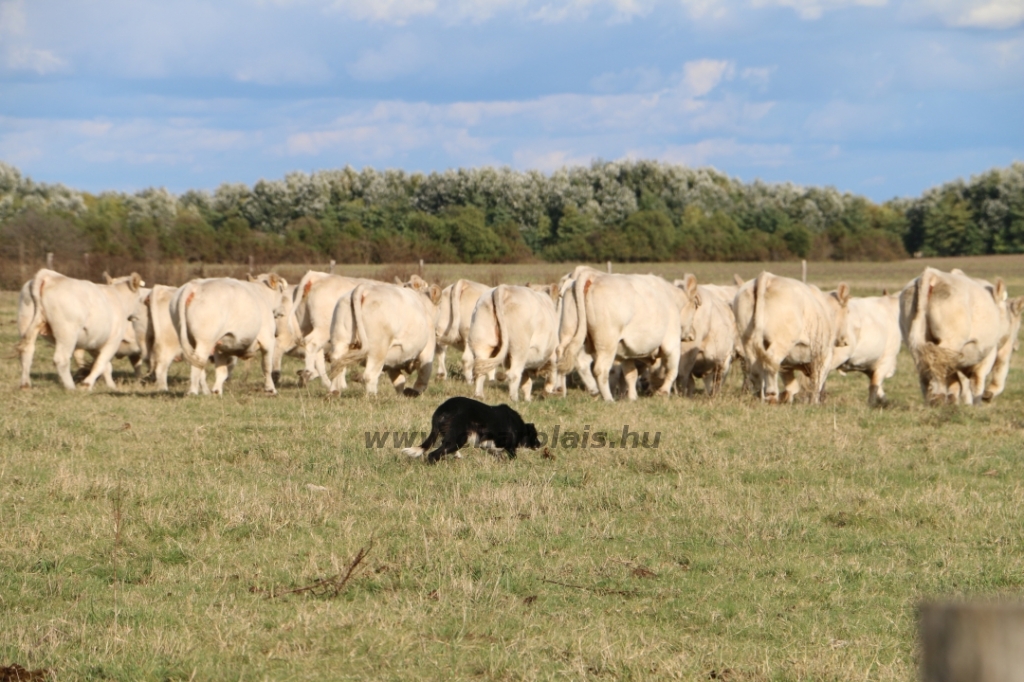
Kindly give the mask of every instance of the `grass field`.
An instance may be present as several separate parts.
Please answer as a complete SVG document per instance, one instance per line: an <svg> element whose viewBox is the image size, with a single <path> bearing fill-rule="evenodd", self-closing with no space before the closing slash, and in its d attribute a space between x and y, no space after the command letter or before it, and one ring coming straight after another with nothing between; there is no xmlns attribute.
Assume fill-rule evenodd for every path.
<svg viewBox="0 0 1024 682"><path fill-rule="evenodd" d="M134 383L120 364L121 390L65 393L54 376L50 345L39 344L31 390L17 390L15 293L0 294L0 664L51 670L55 679L183 680L540 679L915 680L915 611L922 598L1020 594L1024 585L1024 375L1018 354L1005 392L993 406L925 409L906 353L888 386L889 407L869 410L865 377L832 375L826 405L767 406L741 394L736 373L719 399L643 399L607 405L580 392L519 406L525 418L550 434L554 430L661 433L657 448L551 448L551 458L526 450L515 461L498 461L475 449L432 468L389 448L366 448L366 431L425 431L432 411L445 396L470 394L465 383L432 383L425 397L405 399L388 392L367 400L359 384L334 399L319 385L298 389L291 359L279 398L263 396L258 361L241 362L222 397L185 398L186 368L174 366L170 396ZM901 286L924 267L917 261L882 265L810 265L811 279L829 285L843 278L860 294ZM1004 275L1013 295L1024 294L1024 259L947 260L978 276ZM723 282L761 269L754 265L681 265L632 268ZM550 279L565 267L494 270L507 280ZM365 547L368 553L336 595L330 588ZM506 401L504 385L489 389L488 402ZM284 594L325 579L320 589Z"/></svg>

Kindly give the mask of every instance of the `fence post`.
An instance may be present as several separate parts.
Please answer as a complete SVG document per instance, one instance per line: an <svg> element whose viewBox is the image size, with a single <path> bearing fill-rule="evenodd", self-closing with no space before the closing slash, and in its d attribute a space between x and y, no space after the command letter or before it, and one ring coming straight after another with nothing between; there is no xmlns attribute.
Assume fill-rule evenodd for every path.
<svg viewBox="0 0 1024 682"><path fill-rule="evenodd" d="M54 256L53 252L47 252L46 257L46 265L47 269L53 269L53 256Z"/></svg>
<svg viewBox="0 0 1024 682"><path fill-rule="evenodd" d="M336 261L333 259L330 260L329 269L329 274L333 274L335 269Z"/></svg>
<svg viewBox="0 0 1024 682"><path fill-rule="evenodd" d="M606 264L607 268L607 272L608 274L612 274L612 263L609 259Z"/></svg>
<svg viewBox="0 0 1024 682"><path fill-rule="evenodd" d="M806 284L807 278L807 263L806 259L801 261L802 273L802 282Z"/></svg>
<svg viewBox="0 0 1024 682"><path fill-rule="evenodd" d="M254 257L253 255L249 255L248 260L248 270L249 274L252 274L254 270Z"/></svg>
<svg viewBox="0 0 1024 682"><path fill-rule="evenodd" d="M926 682L1010 682L1024 679L1024 603L931 603L922 605L919 614L919 635L922 649L921 668L921 681Z"/></svg>
<svg viewBox="0 0 1024 682"><path fill-rule="evenodd" d="M424 273L424 261L423 259L419 259L419 271L420 277L423 277Z"/></svg>

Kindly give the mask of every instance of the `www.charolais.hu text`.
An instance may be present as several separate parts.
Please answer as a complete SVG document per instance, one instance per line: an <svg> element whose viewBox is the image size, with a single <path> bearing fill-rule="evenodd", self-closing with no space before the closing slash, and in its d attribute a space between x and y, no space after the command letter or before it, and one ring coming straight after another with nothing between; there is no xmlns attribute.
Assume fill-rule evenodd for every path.
<svg viewBox="0 0 1024 682"><path fill-rule="evenodd" d="M661 432L634 431L627 425L623 426L621 432L604 430L591 431L591 425L586 425L581 431L557 425L548 430L538 430L538 436L541 446L552 448L574 449L627 448L659 448ZM388 447L403 448L416 446L426 439L427 433L416 431L376 431L365 433L365 445L367 449L375 448L379 449Z"/></svg>

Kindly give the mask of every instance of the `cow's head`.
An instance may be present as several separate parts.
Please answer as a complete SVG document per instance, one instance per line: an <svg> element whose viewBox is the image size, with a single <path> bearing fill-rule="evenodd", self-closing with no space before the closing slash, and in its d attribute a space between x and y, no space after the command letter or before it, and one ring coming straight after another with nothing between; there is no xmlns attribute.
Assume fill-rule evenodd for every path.
<svg viewBox="0 0 1024 682"><path fill-rule="evenodd" d="M1013 342L1013 350L1016 351L1019 347L1019 341L1018 337L1022 318L1022 313L1024 313L1024 295L1010 300L1006 304L1010 317L1010 331Z"/></svg>
<svg viewBox="0 0 1024 682"><path fill-rule="evenodd" d="M284 278L274 273L267 273L254 276L251 273L247 275L248 282L261 283L273 290L283 293L287 290L288 284Z"/></svg>
<svg viewBox="0 0 1024 682"><path fill-rule="evenodd" d="M417 274L412 274L408 282L402 282L396 275L396 284L410 288L417 291L424 292L428 291L432 285Z"/></svg>
<svg viewBox="0 0 1024 682"><path fill-rule="evenodd" d="M104 271L103 275L106 285L114 285L125 284L132 293L137 293L141 288L145 286L145 282L137 272L133 272L129 275L115 278L111 277L108 272Z"/></svg>
<svg viewBox="0 0 1024 682"><path fill-rule="evenodd" d="M687 300L680 309L681 341L692 341L694 337L693 326L693 318L702 301L698 289L697 278L692 274L686 273L683 278L674 281L674 285L685 294Z"/></svg>
<svg viewBox="0 0 1024 682"><path fill-rule="evenodd" d="M559 283L551 284L539 284L527 283L526 286L531 289L540 293L550 296L553 302L557 304L559 297Z"/></svg>

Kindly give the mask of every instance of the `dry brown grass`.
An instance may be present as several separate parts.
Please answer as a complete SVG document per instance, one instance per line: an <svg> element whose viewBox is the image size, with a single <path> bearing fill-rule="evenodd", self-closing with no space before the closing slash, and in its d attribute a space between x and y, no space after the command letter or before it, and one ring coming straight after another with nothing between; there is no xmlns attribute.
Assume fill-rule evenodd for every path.
<svg viewBox="0 0 1024 682"><path fill-rule="evenodd" d="M183 398L186 372L175 366L169 396L132 382L119 366L120 390L65 393L54 380L46 346L40 345L32 391L17 390L13 293L0 295L0 664L52 670L57 679L757 679L914 679L915 609L921 598L954 595L1019 595L1024 587L1022 361L1015 357L1006 393L992 405L974 409L924 407L908 355L887 387L891 406L872 410L866 406L867 382L861 375L831 376L827 404L768 407L740 394L735 374L718 400L650 399L609 405L578 393L519 406L525 417L542 428L661 431L658 449L552 449L550 458L526 451L515 461L498 461L478 451L434 467L403 458L395 448L366 449L366 430L423 430L443 397L470 393L465 384L432 384L424 397L410 401L387 393L368 400L358 386L333 399L319 385L300 390L291 377L277 399L262 396L258 362L241 363L222 398ZM338 596L301 593L268 600L265 591L298 588L345 573L359 549L373 547ZM837 273L863 290L916 276L925 263L913 260L905 273L852 265ZM963 269L984 276L1015 260L985 261ZM515 274L520 281L561 273L547 265ZM708 267L706 278L728 281L733 266ZM505 401L504 387L488 388L489 402ZM1020 267L1007 278L1020 294ZM482 268L465 274L486 281Z"/></svg>

